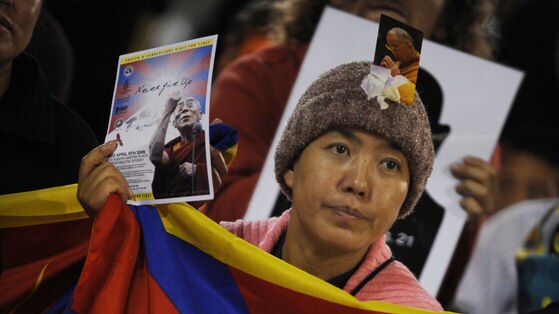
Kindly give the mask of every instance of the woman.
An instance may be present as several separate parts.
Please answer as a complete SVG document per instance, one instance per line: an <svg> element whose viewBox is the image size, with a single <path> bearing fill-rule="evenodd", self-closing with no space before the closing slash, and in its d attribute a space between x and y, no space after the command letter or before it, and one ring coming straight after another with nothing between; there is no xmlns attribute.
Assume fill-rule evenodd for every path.
<svg viewBox="0 0 559 314"><path fill-rule="evenodd" d="M369 78L370 62L356 62L339 66L325 73L312 84L301 98L289 122L276 151L275 164L276 177L285 195L292 200L294 206L279 217L255 222L238 221L221 223L226 229L289 263L339 287L354 295L361 300L378 300L432 310L441 310L440 304L421 287L411 272L402 264L393 259L384 235L397 218L405 217L411 212L422 192L432 167L434 156L429 123L422 103L417 94L412 105L406 105L398 101L388 101L388 109L381 109L377 95L379 91L361 87L363 81ZM104 160L114 149L114 144L108 144L88 154L82 161L78 198L87 211L96 215L110 193L116 192L124 199L129 197L127 185L121 174ZM373 89L385 84L369 84Z"/></svg>

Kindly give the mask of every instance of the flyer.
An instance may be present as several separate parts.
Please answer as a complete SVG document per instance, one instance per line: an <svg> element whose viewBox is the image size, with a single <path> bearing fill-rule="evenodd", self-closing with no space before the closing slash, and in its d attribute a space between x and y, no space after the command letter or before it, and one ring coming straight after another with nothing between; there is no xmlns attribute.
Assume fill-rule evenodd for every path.
<svg viewBox="0 0 559 314"><path fill-rule="evenodd" d="M214 60L217 40L217 35L205 37L123 55L119 57L106 141L114 140L118 141L118 147L109 160L122 172L134 195L128 203L138 205L195 201L213 199L213 189L209 148L209 115L210 93Z"/></svg>

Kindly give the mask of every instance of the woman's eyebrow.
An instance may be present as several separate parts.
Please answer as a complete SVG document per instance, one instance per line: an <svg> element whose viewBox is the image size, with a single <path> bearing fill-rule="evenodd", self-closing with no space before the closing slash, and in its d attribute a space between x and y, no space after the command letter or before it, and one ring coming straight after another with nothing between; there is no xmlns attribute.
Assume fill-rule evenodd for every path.
<svg viewBox="0 0 559 314"><path fill-rule="evenodd" d="M399 146L396 142L392 141L389 141L388 143L388 147L393 150L399 151L399 152L403 153L402 148L401 150L400 144Z"/></svg>
<svg viewBox="0 0 559 314"><path fill-rule="evenodd" d="M352 130L345 128L340 128L335 130L338 133L349 140L354 142L358 144L362 144L362 142L360 138L358 138ZM381 145L381 147L390 150L398 152L403 153L402 149L400 148L398 144L392 141L389 141Z"/></svg>
<svg viewBox="0 0 559 314"><path fill-rule="evenodd" d="M362 144L362 141L356 136L354 132L346 128L340 128L335 130L338 133L349 140L359 144Z"/></svg>

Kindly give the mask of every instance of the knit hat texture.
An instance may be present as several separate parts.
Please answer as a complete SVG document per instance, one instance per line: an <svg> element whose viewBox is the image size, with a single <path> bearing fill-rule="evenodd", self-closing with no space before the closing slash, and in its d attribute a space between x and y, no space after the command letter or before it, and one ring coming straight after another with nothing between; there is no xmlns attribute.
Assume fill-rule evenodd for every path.
<svg viewBox="0 0 559 314"><path fill-rule="evenodd" d="M422 193L432 169L434 152L429 121L423 104L417 92L412 105L388 101L389 108L382 110L376 98L367 101L367 94L361 87L361 83L370 70L371 62L353 62L338 66L326 72L313 82L300 99L285 128L275 153L275 170L276 178L284 194L291 200L292 192L285 182L283 175L288 169L293 169L293 165L307 145L326 132L341 128L359 128L384 137L398 146L406 157L410 171L410 181L408 193L399 213L400 218L410 214Z"/></svg>

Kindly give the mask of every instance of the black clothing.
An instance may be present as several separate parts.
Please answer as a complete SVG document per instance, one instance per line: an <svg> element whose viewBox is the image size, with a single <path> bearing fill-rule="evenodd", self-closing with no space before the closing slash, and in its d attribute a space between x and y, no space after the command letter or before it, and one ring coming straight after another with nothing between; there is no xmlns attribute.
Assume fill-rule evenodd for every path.
<svg viewBox="0 0 559 314"><path fill-rule="evenodd" d="M59 102L52 95L36 61L30 56L24 53L16 58L13 63L11 83L5 95L0 98L1 117L0 130L0 137L3 147L0 159L0 171L2 178L0 185L0 194L12 193L77 183L79 167L81 158L98 145L95 136L87 124L72 110Z"/></svg>

